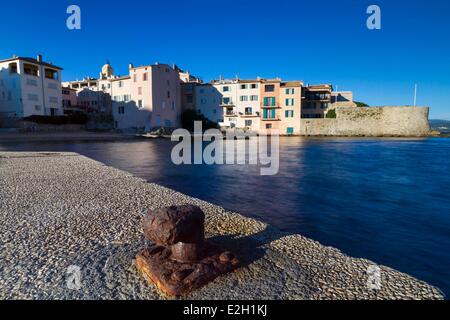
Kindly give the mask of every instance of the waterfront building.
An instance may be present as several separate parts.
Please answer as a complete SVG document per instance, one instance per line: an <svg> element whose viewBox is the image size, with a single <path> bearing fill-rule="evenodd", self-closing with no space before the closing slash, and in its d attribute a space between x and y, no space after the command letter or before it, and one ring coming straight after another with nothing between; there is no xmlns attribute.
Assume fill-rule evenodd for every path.
<svg viewBox="0 0 450 320"><path fill-rule="evenodd" d="M282 108L280 100L281 83L281 79L276 79L272 80L262 80L260 93L261 95L261 106L262 112L261 119L260 134L272 134L273 132L277 132L281 133L281 127L280 123L282 119L281 116L281 110Z"/></svg>
<svg viewBox="0 0 450 320"><path fill-rule="evenodd" d="M299 81L283 81L279 78L270 80L257 78L252 80L235 79L231 80L214 80L210 83L201 85L196 88L196 98L195 103L197 110L209 119L218 123L223 129L238 128L258 133L269 134L276 132L284 135L299 134L300 130L302 102L302 95L303 83Z"/></svg>
<svg viewBox="0 0 450 320"><path fill-rule="evenodd" d="M261 101L260 97L261 83L260 78L255 80L238 80L236 88L237 89L236 108L237 123L236 126L240 128L254 132L259 132L260 128L261 118L260 120L261 110Z"/></svg>
<svg viewBox="0 0 450 320"><path fill-rule="evenodd" d="M99 78L87 77L79 81L72 81L63 83L63 85L72 89L76 90L77 94L78 104L88 113L101 113L112 114L111 84L111 81L115 79L114 70L108 61L102 68Z"/></svg>
<svg viewBox="0 0 450 320"><path fill-rule="evenodd" d="M177 67L176 68L179 73L180 80L181 100L181 106L182 112L189 110L195 110L196 106L195 99L196 101L196 87L204 82L199 78L191 75L189 71L185 72Z"/></svg>
<svg viewBox="0 0 450 320"><path fill-rule="evenodd" d="M62 68L50 63L44 62L42 56L38 55L36 59L27 57L19 57L15 56L9 59L0 61L0 117L21 118L36 115L63 115L62 103L61 74Z"/></svg>
<svg viewBox="0 0 450 320"><path fill-rule="evenodd" d="M221 105L222 101L222 95L216 87L213 84L210 83L198 85L194 87L195 93L194 98L195 104L195 108L199 114L203 115L210 120L219 124L224 123L224 109Z"/></svg>
<svg viewBox="0 0 450 320"><path fill-rule="evenodd" d="M176 66L170 66L166 64L158 64L136 67L130 64L128 70L128 75L122 76L115 76L113 67L108 63L103 66L99 78L87 78L81 81L73 81L66 84L71 88L77 90L78 104L84 107L89 112L111 113L113 117L116 129L139 129L149 131L155 127L177 128L181 123L181 81L192 81L196 78L184 72Z"/></svg>
<svg viewBox="0 0 450 320"><path fill-rule="evenodd" d="M162 127L167 128L178 128L181 124L181 94L180 77L178 69L165 64L156 63L152 65L136 67L129 65L129 76L113 80L112 90L113 104L113 115L116 128L120 129L133 128L142 129L149 131L154 128Z"/></svg>
<svg viewBox="0 0 450 320"><path fill-rule="evenodd" d="M304 87L303 94L303 102L302 107L301 118L307 119L312 118L324 118L330 106L331 102L331 98L333 89L332 85L328 84L324 84L320 85L309 85Z"/></svg>
<svg viewBox="0 0 450 320"><path fill-rule="evenodd" d="M78 101L77 94L76 90L69 87L62 87L62 100L63 114L65 115L72 114L78 112L84 112L84 110L78 105Z"/></svg>
<svg viewBox="0 0 450 320"><path fill-rule="evenodd" d="M353 96L353 92L349 91L333 91L331 94L331 103L330 108L343 107L356 107L356 103L354 103Z"/></svg>
<svg viewBox="0 0 450 320"><path fill-rule="evenodd" d="M282 82L280 88L280 97L281 109L279 133L285 135L295 135L300 133L301 114L302 104L302 93L303 83L299 81L294 81L290 82Z"/></svg>

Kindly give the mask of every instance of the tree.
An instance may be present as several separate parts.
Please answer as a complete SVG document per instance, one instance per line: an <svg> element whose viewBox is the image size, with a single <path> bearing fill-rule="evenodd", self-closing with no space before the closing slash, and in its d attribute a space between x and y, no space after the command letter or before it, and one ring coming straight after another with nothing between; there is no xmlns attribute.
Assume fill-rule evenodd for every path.
<svg viewBox="0 0 450 320"><path fill-rule="evenodd" d="M358 107L370 107L369 105L363 102L354 101L356 102L354 102L357 106Z"/></svg>
<svg viewBox="0 0 450 320"><path fill-rule="evenodd" d="M336 117L336 110L334 109L332 109L328 111L326 115L326 118L333 119L337 118Z"/></svg>
<svg viewBox="0 0 450 320"><path fill-rule="evenodd" d="M208 119L203 115L199 113L195 110L187 110L183 112L182 117L182 127L187 130L191 132L195 131L194 130L194 122L197 121L201 121L203 130L213 129L217 129L218 128L218 124Z"/></svg>

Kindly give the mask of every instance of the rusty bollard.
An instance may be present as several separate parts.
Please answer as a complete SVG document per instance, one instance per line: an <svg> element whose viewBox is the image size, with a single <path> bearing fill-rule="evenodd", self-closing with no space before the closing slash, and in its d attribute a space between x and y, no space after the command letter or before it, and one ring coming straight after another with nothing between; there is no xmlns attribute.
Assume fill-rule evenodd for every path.
<svg viewBox="0 0 450 320"><path fill-rule="evenodd" d="M162 291L170 296L180 296L185 295L205 285L220 276L236 269L239 263L236 257L230 252L220 250L205 241L205 216L201 209L196 206L187 205L163 208L149 211L143 222L144 236L155 244L139 253L136 258L136 266L143 276L150 282L154 284Z"/></svg>

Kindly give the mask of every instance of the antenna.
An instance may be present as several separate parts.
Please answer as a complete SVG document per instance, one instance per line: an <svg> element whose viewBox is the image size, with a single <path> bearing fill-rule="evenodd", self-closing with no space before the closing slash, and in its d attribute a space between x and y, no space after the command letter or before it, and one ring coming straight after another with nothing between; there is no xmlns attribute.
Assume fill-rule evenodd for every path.
<svg viewBox="0 0 450 320"><path fill-rule="evenodd" d="M418 88L417 84L415 84L414 95L414 107L416 107L417 103L417 86Z"/></svg>

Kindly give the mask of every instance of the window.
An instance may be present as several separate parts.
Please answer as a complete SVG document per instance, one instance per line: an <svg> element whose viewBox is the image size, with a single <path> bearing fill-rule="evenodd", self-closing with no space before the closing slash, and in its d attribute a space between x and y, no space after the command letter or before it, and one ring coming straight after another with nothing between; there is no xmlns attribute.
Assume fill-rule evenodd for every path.
<svg viewBox="0 0 450 320"><path fill-rule="evenodd" d="M264 106L268 107L269 106L275 106L276 104L276 98L274 97L264 97Z"/></svg>
<svg viewBox="0 0 450 320"><path fill-rule="evenodd" d="M265 88L265 92L274 92L275 90L275 86L273 85L266 85Z"/></svg>
<svg viewBox="0 0 450 320"><path fill-rule="evenodd" d="M37 87L37 81L34 79L27 79L26 81L26 85L30 86L34 86Z"/></svg>
<svg viewBox="0 0 450 320"><path fill-rule="evenodd" d="M275 109L264 109L263 114L263 119L276 119L276 113Z"/></svg>
<svg viewBox="0 0 450 320"><path fill-rule="evenodd" d="M186 97L186 102L189 103L193 103L193 96L189 95L187 96Z"/></svg>
<svg viewBox="0 0 450 320"><path fill-rule="evenodd" d="M285 113L285 117L288 118L293 118L294 116L294 111L292 110L286 110Z"/></svg>
<svg viewBox="0 0 450 320"><path fill-rule="evenodd" d="M224 105L228 105L232 104L232 102L231 98L227 97L224 97L223 99L223 103Z"/></svg>
<svg viewBox="0 0 450 320"><path fill-rule="evenodd" d="M143 75L143 81L147 81L148 79L148 75L149 74L145 73Z"/></svg>
<svg viewBox="0 0 450 320"><path fill-rule="evenodd" d="M133 82L137 82L137 76L135 73L133 76Z"/></svg>
<svg viewBox="0 0 450 320"><path fill-rule="evenodd" d="M54 80L58 80L58 71L56 70L51 69L47 68L45 68L45 78Z"/></svg>
<svg viewBox="0 0 450 320"><path fill-rule="evenodd" d="M294 128L292 127L288 127L287 130L287 134L289 135L293 135L294 133Z"/></svg>
<svg viewBox="0 0 450 320"><path fill-rule="evenodd" d="M245 84L243 84L239 87L243 90L247 89L247 85Z"/></svg>
<svg viewBox="0 0 450 320"><path fill-rule="evenodd" d="M39 99L38 100L38 95L36 94L28 94L28 100L31 101L38 101ZM10 94L10 93L9 91L8 94L8 98Z"/></svg>
<svg viewBox="0 0 450 320"><path fill-rule="evenodd" d="M295 92L295 89L288 88L287 90L286 88L286 93L287 95L292 94L296 93Z"/></svg>
<svg viewBox="0 0 450 320"><path fill-rule="evenodd" d="M266 124L266 129L272 129L272 124Z"/></svg>
<svg viewBox="0 0 450 320"><path fill-rule="evenodd" d="M230 92L231 90L229 86L224 86L223 88L223 92Z"/></svg>
<svg viewBox="0 0 450 320"><path fill-rule="evenodd" d="M129 102L131 99L131 95L124 95L123 98L124 103L125 102Z"/></svg>
<svg viewBox="0 0 450 320"><path fill-rule="evenodd" d="M245 123L246 128L247 127L251 127L252 125L252 120L246 120Z"/></svg>
<svg viewBox="0 0 450 320"><path fill-rule="evenodd" d="M165 120L164 123L165 123L165 127L167 128L171 128L172 126L172 122L169 120Z"/></svg>
<svg viewBox="0 0 450 320"><path fill-rule="evenodd" d="M138 87L138 95L142 95L142 87Z"/></svg>
<svg viewBox="0 0 450 320"><path fill-rule="evenodd" d="M246 109L245 107L245 114L248 115L252 115L252 108L251 107L247 107Z"/></svg>
<svg viewBox="0 0 450 320"><path fill-rule="evenodd" d="M248 96L241 96L240 99L241 103L242 102L248 101Z"/></svg>
<svg viewBox="0 0 450 320"><path fill-rule="evenodd" d="M258 95L253 95L250 97L250 101L258 101L259 99Z"/></svg>
<svg viewBox="0 0 450 320"><path fill-rule="evenodd" d="M288 98L290 99L286 99L285 104L287 106L294 106L294 99Z"/></svg>
<svg viewBox="0 0 450 320"><path fill-rule="evenodd" d="M164 100L162 103L162 109L165 109L166 107L166 103Z"/></svg>
<svg viewBox="0 0 450 320"><path fill-rule="evenodd" d="M24 73L27 75L35 76L38 77L38 67L34 65L30 64L24 64Z"/></svg>
<svg viewBox="0 0 450 320"><path fill-rule="evenodd" d="M169 90L167 93L167 98L170 99L171 95Z"/></svg>
<svg viewBox="0 0 450 320"><path fill-rule="evenodd" d="M41 110L41 106L37 105L35 105L35 111L40 111Z"/></svg>
<svg viewBox="0 0 450 320"><path fill-rule="evenodd" d="M205 99L201 99L201 104L206 104L207 102L207 100Z"/></svg>
<svg viewBox="0 0 450 320"><path fill-rule="evenodd" d="M321 106L322 109L327 109L329 107L329 103L322 103Z"/></svg>
<svg viewBox="0 0 450 320"><path fill-rule="evenodd" d="M57 90L57 84L55 83L49 83L48 86L49 89Z"/></svg>
<svg viewBox="0 0 450 320"><path fill-rule="evenodd" d="M143 109L143 100L138 100L138 107L139 109Z"/></svg>
<svg viewBox="0 0 450 320"><path fill-rule="evenodd" d="M54 104L58 104L58 98L56 97L49 97L49 102Z"/></svg>
<svg viewBox="0 0 450 320"><path fill-rule="evenodd" d="M11 91L8 91L7 94L7 100L10 101L12 100L12 95ZM37 100L37 95L35 95L36 97L36 102Z"/></svg>
<svg viewBox="0 0 450 320"><path fill-rule="evenodd" d="M119 107L118 108L118 114L124 114L125 112L125 107L123 106Z"/></svg>
<svg viewBox="0 0 450 320"><path fill-rule="evenodd" d="M118 87L121 88L123 87L123 82L121 81L118 82Z"/></svg>
<svg viewBox="0 0 450 320"><path fill-rule="evenodd" d="M18 63L10 63L8 67L9 67L9 73L12 74L17 74L17 69L18 71L17 64Z"/></svg>
<svg viewBox="0 0 450 320"><path fill-rule="evenodd" d="M258 89L259 87L259 85L257 84L251 84L251 89Z"/></svg>

